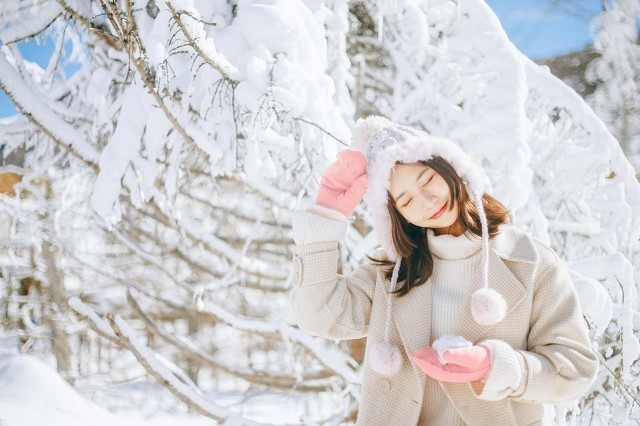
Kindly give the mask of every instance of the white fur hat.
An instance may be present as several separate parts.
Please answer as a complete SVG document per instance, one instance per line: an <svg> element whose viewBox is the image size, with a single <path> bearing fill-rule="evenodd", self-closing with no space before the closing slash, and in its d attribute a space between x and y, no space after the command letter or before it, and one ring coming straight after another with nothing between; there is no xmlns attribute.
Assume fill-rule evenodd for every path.
<svg viewBox="0 0 640 426"><path fill-rule="evenodd" d="M401 258L397 255L392 239L391 222L387 206L391 172L397 162L412 163L438 156L442 158L452 166L463 181L479 213L482 230L482 241L483 287L472 295L471 309L475 321L483 325L491 325L503 320L506 310L506 303L500 294L488 286L488 226L482 202L482 196L488 186L488 179L479 166L457 145L448 139L435 137L424 132L406 126L395 124L385 118L377 116L371 116L365 119L359 119L355 126L351 147L362 152L367 159L368 188L364 198L371 212L375 231L390 260L396 262L392 276L390 291L395 291ZM387 316L384 334L384 341L373 343L370 360L371 368L382 374L391 375L401 368L401 358L399 350L389 342L393 295L389 294L387 298Z"/></svg>

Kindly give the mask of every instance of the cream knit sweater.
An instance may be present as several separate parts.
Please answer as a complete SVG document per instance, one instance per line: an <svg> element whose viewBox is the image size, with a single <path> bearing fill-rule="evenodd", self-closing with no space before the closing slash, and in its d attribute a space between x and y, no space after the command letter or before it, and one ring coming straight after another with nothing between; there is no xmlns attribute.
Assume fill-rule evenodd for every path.
<svg viewBox="0 0 640 426"><path fill-rule="evenodd" d="M481 273L481 254L482 240L469 232L457 237L450 235L444 235L436 236L430 228L427 232L428 245L434 259L434 268L432 278L432 298L431 343L441 336L452 333L459 309L467 292L467 287L472 281L473 274ZM439 382L427 376L419 425L465 425L454 408L449 402Z"/></svg>

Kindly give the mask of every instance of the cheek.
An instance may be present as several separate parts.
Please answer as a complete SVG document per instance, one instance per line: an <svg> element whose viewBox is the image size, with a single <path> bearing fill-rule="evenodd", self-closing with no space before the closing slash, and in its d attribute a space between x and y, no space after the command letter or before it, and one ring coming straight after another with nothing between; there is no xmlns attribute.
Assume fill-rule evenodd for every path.
<svg viewBox="0 0 640 426"><path fill-rule="evenodd" d="M414 210L410 208L406 208L402 210L404 211L399 211L401 216L407 221L410 223L415 223L417 218L416 214Z"/></svg>
<svg viewBox="0 0 640 426"><path fill-rule="evenodd" d="M458 205L456 201L454 199L453 206L448 212L451 217L457 219L458 215Z"/></svg>
<svg viewBox="0 0 640 426"><path fill-rule="evenodd" d="M410 216L410 221L414 223L422 221L423 219L422 213L419 208L415 207L406 215Z"/></svg>
<svg viewBox="0 0 640 426"><path fill-rule="evenodd" d="M450 195L450 191L448 186L446 182L441 178L437 178L436 182L434 182L434 192L436 192L441 195L449 196Z"/></svg>

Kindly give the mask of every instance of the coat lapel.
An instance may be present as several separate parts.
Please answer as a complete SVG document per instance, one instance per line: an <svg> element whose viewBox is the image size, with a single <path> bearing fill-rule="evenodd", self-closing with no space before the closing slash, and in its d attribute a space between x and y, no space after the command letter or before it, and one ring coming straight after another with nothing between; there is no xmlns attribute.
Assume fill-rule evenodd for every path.
<svg viewBox="0 0 640 426"><path fill-rule="evenodd" d="M536 251L529 237L522 230L510 225L501 227L499 235L489 241L489 286L502 295L506 302L507 307L505 317L526 297L527 291L524 285L514 274L504 261L535 263L537 259ZM454 334L461 335L475 344L484 339L487 333L499 323L491 326L483 326L476 323L471 312L471 294L482 287L481 266L479 262L472 286L465 297L458 320L454 329Z"/></svg>
<svg viewBox="0 0 640 426"><path fill-rule="evenodd" d="M503 260L519 262L535 263L537 259L536 251L530 239L521 231L511 226L502 229L495 239L490 241L489 266L489 286L499 292L505 299L507 306L505 317L524 300L528 291ZM453 334L461 335L476 344L485 339L488 332L498 324L491 326L482 326L476 323L471 313L471 294L482 287L480 264L478 264L478 273L474 274L474 281L466 295ZM471 396L468 385L456 383L439 382L451 401L459 402L476 398Z"/></svg>
<svg viewBox="0 0 640 426"><path fill-rule="evenodd" d="M411 355L419 348L430 344L431 318L431 299L432 293L431 278L426 283L415 288L408 294L399 298L395 298L393 302L394 306L394 320L408 358L411 360ZM421 385L419 398L422 398L422 393L424 389L426 381L425 376L413 362L411 363L415 373L420 377Z"/></svg>
<svg viewBox="0 0 640 426"><path fill-rule="evenodd" d="M396 325L406 351L409 356L417 349L430 343L431 303L431 280L429 279L426 283L415 288L408 294L402 297L394 299L394 314Z"/></svg>
<svg viewBox="0 0 640 426"><path fill-rule="evenodd" d="M507 315L523 300L527 292L523 285L502 260L506 259L512 261L536 262L537 258L534 247L523 232L512 226L502 228L500 234L490 241L489 260L489 286L502 294L507 304ZM393 304L395 324L408 357L419 348L431 344L432 287L430 278L426 283L415 288L408 295L398 298L394 298ZM474 278L467 291L459 311L455 326L452 334L460 335L476 344L495 326L482 326L476 323L472 317L470 303L472 293L482 287L481 268L479 259ZM420 398L425 387L426 375L412 362L415 373L419 375L421 381ZM386 288L388 292L389 281L383 278L381 282L386 282Z"/></svg>
<svg viewBox="0 0 640 426"><path fill-rule="evenodd" d="M430 344L431 312L431 278L426 283L413 289L408 295L394 299L394 315L400 336L409 355L419 348ZM507 304L507 314L518 305L526 294L526 290L523 285L505 264L498 254L494 250L490 250L489 257L489 279L490 287L496 290L504 297ZM471 294L482 287L480 264L477 265L478 272L474 274L474 278L466 293L459 311L453 333L462 336L475 343L482 339L489 330L495 326L483 326L476 323L471 315Z"/></svg>
<svg viewBox="0 0 640 426"><path fill-rule="evenodd" d="M495 251L491 248L489 258L489 286L499 292L505 299L507 306L506 317L524 299L527 293L525 287L509 269ZM474 276L473 284L466 295L452 334L460 335L475 344L483 340L491 329L497 325L483 326L474 321L471 311L471 296L475 290L482 288L481 265L478 263L478 271ZM465 384L445 382L439 383L452 401L460 401L467 400L470 396L469 387Z"/></svg>
<svg viewBox="0 0 640 426"><path fill-rule="evenodd" d="M494 250L490 248L489 257L489 286L498 292L504 297L507 307L506 315L516 307L523 299L526 294L526 290L523 285L505 264ZM484 326L476 323L471 312L471 297L474 292L482 288L482 280L481 265L479 261L477 267L477 271L474 275L474 279L466 293L459 312L452 334L459 335L476 344L484 338L488 331L492 329L496 325Z"/></svg>

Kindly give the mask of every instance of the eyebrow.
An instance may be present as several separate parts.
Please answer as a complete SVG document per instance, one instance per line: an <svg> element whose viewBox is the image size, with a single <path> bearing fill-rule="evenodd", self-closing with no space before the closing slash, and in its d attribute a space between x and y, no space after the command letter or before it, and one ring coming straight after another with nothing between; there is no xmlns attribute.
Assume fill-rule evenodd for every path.
<svg viewBox="0 0 640 426"><path fill-rule="evenodd" d="M421 178L423 174L429 170L430 170L430 167L426 166L426 168L421 171L416 178L416 182ZM397 204L400 198L404 196L406 193L406 191L404 191L395 198L394 202Z"/></svg>

